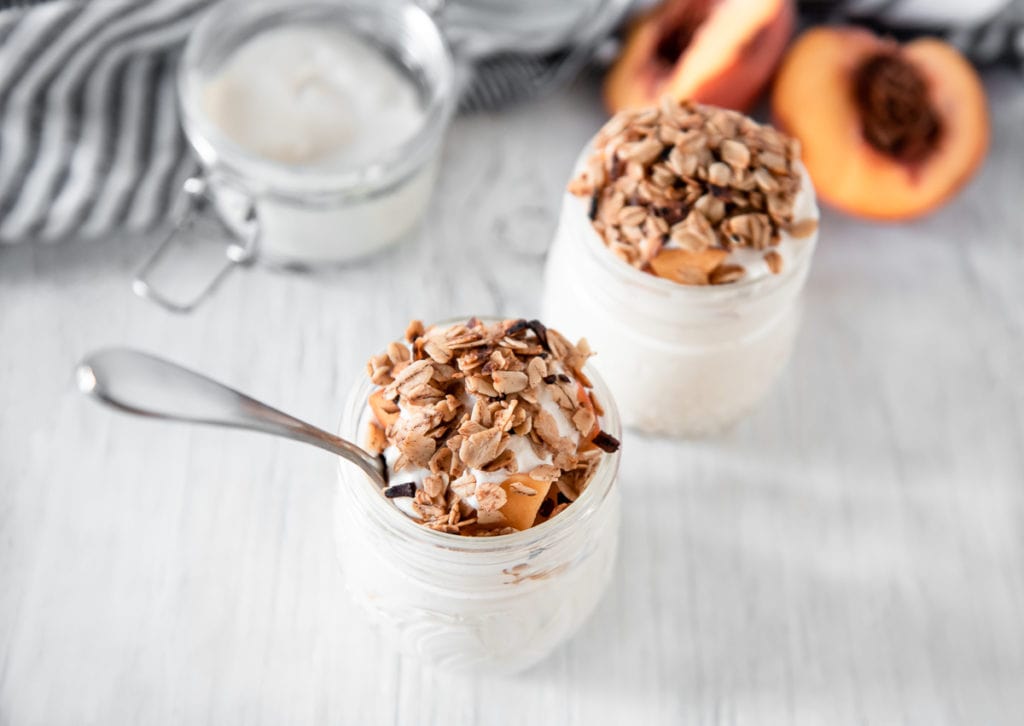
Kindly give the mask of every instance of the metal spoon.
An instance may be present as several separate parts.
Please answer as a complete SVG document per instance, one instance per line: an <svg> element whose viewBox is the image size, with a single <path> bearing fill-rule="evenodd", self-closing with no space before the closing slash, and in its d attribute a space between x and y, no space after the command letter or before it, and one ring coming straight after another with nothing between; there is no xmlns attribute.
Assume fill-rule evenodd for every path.
<svg viewBox="0 0 1024 726"><path fill-rule="evenodd" d="M76 382L81 391L112 407L128 413L155 418L207 424L257 431L295 440L325 449L357 465L381 487L386 486L382 462L359 446L284 413L200 374L161 358L131 349L113 348L94 352L83 359L76 369Z"/></svg>

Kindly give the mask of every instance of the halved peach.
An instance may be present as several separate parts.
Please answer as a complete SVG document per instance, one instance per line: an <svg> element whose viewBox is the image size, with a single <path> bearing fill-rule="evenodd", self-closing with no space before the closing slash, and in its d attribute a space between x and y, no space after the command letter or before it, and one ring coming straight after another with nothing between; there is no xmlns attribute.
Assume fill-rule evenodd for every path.
<svg viewBox="0 0 1024 726"><path fill-rule="evenodd" d="M538 481L526 474L514 474L506 479L501 485L507 495L507 501L500 511L509 525L518 530L528 529L533 525L537 517L537 513L551 486L551 481ZM522 492L511 486L514 482L523 487L534 491L533 496Z"/></svg>
<svg viewBox="0 0 1024 726"><path fill-rule="evenodd" d="M939 39L923 38L901 45L858 28L816 28L808 31L796 42L782 63L772 94L772 110L778 124L801 141L803 159L821 199L852 214L879 219L904 219L921 215L941 205L969 180L984 159L989 139L989 122L985 93L976 71L956 49Z"/></svg>
<svg viewBox="0 0 1024 726"><path fill-rule="evenodd" d="M605 103L612 112L655 105L665 93L677 100L688 100L739 110L749 109L767 84L793 31L795 13L791 0L667 0L639 18L631 28L622 52L605 81L604 92Z"/></svg>

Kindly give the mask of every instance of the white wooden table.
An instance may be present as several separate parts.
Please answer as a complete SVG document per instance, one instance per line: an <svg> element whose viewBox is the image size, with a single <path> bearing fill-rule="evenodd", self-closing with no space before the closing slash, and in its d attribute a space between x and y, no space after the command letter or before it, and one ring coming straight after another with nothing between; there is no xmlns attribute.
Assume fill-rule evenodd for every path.
<svg viewBox="0 0 1024 726"><path fill-rule="evenodd" d="M459 119L451 132L433 214L420 239L356 267L309 277L257 269L236 275L197 315L176 318L132 296L127 281L152 241L120 239L47 248L24 245L0 251L0 724L752 724L961 724L1024 724L1024 171L1024 88L1007 73L989 77L994 123L993 151L984 170L954 204L915 224L880 226L826 213L801 342L783 381L758 412L725 437L682 443L626 435L621 483L627 496L621 556L611 591L578 637L540 666L514 679L476 681L437 674L393 654L347 600L333 554L331 515L334 461L326 453L256 435L153 423L114 414L83 399L72 387L72 364L102 344L129 344L173 357L326 427L335 425L344 395L366 359L417 315L429 320L463 313L536 314L542 261L572 159L603 117L591 84L504 115Z"/></svg>

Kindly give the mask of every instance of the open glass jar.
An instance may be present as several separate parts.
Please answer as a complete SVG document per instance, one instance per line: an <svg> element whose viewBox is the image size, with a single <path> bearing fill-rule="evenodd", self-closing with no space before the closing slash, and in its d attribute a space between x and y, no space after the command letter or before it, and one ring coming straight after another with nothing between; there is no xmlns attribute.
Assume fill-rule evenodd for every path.
<svg viewBox="0 0 1024 726"><path fill-rule="evenodd" d="M512 534L489 537L461 537L425 528L401 512L364 473L349 465L340 465L335 514L337 550L349 592L360 606L402 652L447 670L478 673L511 673L525 669L545 657L579 628L596 606L610 579L618 546L619 494L616 482L619 454L606 454L580 497L560 514L532 528ZM351 440L362 440L368 397L375 387L365 378L356 385L345 406L340 435ZM597 374L588 366L585 371L605 409L601 427L617 438L621 429L612 398Z"/></svg>
<svg viewBox="0 0 1024 726"><path fill-rule="evenodd" d="M396 242L413 229L426 208L434 180L439 149L455 103L453 62L438 26L426 12L412 2L397 0L347 0L343 3L320 0L226 0L214 6L191 33L180 64L178 87L184 130L202 168L201 177L187 181L185 191L190 202L176 234L172 234L140 274L135 290L175 310L188 310L201 300L232 265L259 259L275 264L301 268L348 261ZM319 114L321 125L330 131L330 101L344 105L346 90L360 87L359 75L372 66L382 71L364 82L408 87L416 99L415 126L394 138L374 139L375 153L338 155L292 162L255 153L213 117L208 92L229 66L238 85L247 83L246 76L272 73L252 44L295 31L306 34L322 47L302 47L300 35L292 39L293 54L281 43L276 44L280 62L295 71L288 78L253 79L250 85L262 94L265 85L292 83L280 99L289 111L311 97L308 113ZM210 210L220 223L220 239L214 242L223 252L225 235L233 239L227 255L217 255L224 268L188 296L169 294L152 282L176 244L196 235L190 221L204 210ZM221 104L229 112L245 117L237 92ZM264 102L250 120L258 124L275 111ZM248 48L251 65L239 68L238 58ZM338 57L352 66L339 69ZM351 146L364 144L357 135ZM333 77L344 69L346 78Z"/></svg>
<svg viewBox="0 0 1024 726"><path fill-rule="evenodd" d="M798 242L783 271L724 285L700 286L683 285L634 268L611 254L591 224L588 200L565 193L559 224L546 264L543 311L545 321L570 336L585 335L593 348L601 353L596 363L617 401L625 425L647 432L682 437L715 433L738 421L768 393L790 358L801 317L801 295L816 244L817 232ZM802 183L795 207L798 219L819 218L811 180L801 166ZM591 151L592 141L585 148L575 169L578 174Z"/></svg>

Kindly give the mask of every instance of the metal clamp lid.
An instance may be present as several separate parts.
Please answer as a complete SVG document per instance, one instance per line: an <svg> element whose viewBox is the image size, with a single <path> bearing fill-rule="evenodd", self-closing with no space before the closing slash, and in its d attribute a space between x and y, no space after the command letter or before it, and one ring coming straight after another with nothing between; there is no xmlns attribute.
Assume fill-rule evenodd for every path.
<svg viewBox="0 0 1024 726"><path fill-rule="evenodd" d="M177 313L188 313L211 295L236 266L249 264L256 258L259 234L259 224L252 200L242 192L219 186L215 196L212 182L204 177L191 177L185 181L182 188L186 202L172 229L138 271L131 287L138 296L151 300L167 310ZM197 284L186 283L197 279L202 280ZM225 239L233 240L225 246ZM178 294L167 291L176 289Z"/></svg>

